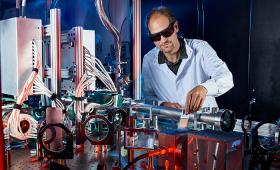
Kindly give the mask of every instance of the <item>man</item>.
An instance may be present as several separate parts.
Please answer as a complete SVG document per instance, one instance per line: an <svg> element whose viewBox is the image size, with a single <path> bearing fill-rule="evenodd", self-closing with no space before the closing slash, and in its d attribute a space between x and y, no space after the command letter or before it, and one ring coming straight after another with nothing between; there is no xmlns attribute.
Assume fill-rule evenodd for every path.
<svg viewBox="0 0 280 170"><path fill-rule="evenodd" d="M214 98L223 94L233 87L233 80L232 75L225 63L220 59L210 45L205 41L193 39L185 39L177 35L179 30L178 23L171 11L167 8L162 6L161 7L155 8L148 14L146 22L149 37L154 43L156 47L151 50L144 56L142 68L142 72L144 80L144 98L158 100L162 106L177 108L185 108L186 113L196 112L202 107L218 107Z"/></svg>

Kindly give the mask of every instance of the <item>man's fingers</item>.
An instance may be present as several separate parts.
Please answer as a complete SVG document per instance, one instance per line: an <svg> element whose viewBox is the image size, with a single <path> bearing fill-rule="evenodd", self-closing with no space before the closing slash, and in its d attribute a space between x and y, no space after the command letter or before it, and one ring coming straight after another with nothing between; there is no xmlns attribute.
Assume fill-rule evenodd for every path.
<svg viewBox="0 0 280 170"><path fill-rule="evenodd" d="M180 109L183 107L178 103L164 102L160 104L162 105L161 106L175 108Z"/></svg>
<svg viewBox="0 0 280 170"><path fill-rule="evenodd" d="M178 103L174 103L174 107L180 109L183 107Z"/></svg>
<svg viewBox="0 0 280 170"><path fill-rule="evenodd" d="M204 96L201 101L199 105L199 108L197 109L199 109L203 106L206 96Z"/></svg>
<svg viewBox="0 0 280 170"><path fill-rule="evenodd" d="M203 105L205 98L205 96L201 96L199 101L197 101L196 105L193 111L194 112L198 111Z"/></svg>
<svg viewBox="0 0 280 170"><path fill-rule="evenodd" d="M190 112L192 112L195 100L196 100L196 98L195 94L192 94L191 97L189 108L190 108Z"/></svg>
<svg viewBox="0 0 280 170"><path fill-rule="evenodd" d="M194 112L196 108L197 103L201 102L200 101L200 97L201 98L199 93L194 93L193 92L192 97L190 104L190 112Z"/></svg>
<svg viewBox="0 0 280 170"><path fill-rule="evenodd" d="M202 107L203 104L208 91L207 90L206 88L200 85L194 88L187 94L185 110L186 110L186 113L189 113L194 112L198 110Z"/></svg>
<svg viewBox="0 0 280 170"><path fill-rule="evenodd" d="M191 96L191 92L189 92L186 99L186 107L185 105L186 109L185 107L186 113L188 113L190 112L190 108Z"/></svg>
<svg viewBox="0 0 280 170"><path fill-rule="evenodd" d="M198 110L200 102L201 102L202 98L203 97L199 96L196 98L196 100L194 104L192 112L193 111L194 112Z"/></svg>

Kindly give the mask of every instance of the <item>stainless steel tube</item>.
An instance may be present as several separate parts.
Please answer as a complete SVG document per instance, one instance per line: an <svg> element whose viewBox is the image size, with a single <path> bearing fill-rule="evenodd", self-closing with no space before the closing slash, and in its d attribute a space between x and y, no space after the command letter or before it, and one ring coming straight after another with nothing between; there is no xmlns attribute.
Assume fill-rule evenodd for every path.
<svg viewBox="0 0 280 170"><path fill-rule="evenodd" d="M218 126L223 130L225 131L230 130L228 131L233 130L235 123L235 116L233 112L229 110L224 109L220 109L217 113L208 114L210 113L196 113L188 114L186 118L193 122L204 122L204 123L213 125ZM160 106L156 106L143 104L135 104L131 106L132 111L141 112L145 114L144 116L151 112L153 116L164 117L171 119L175 121L179 121L181 118L181 116L184 112L184 110Z"/></svg>
<svg viewBox="0 0 280 170"><path fill-rule="evenodd" d="M202 114L200 115L198 120L202 122L213 124L218 123L221 121L221 115L213 114Z"/></svg>
<svg viewBox="0 0 280 170"><path fill-rule="evenodd" d="M183 110L178 109L165 107L161 106L154 106L142 104L141 105L137 104L131 106L133 111L147 113L149 113L151 109L153 116L163 117L167 117L174 120L178 120L179 121L181 117L182 111Z"/></svg>
<svg viewBox="0 0 280 170"><path fill-rule="evenodd" d="M60 9L51 9L50 12L50 40L51 60L51 91L55 93L59 96L61 83L61 47L60 49L61 43L61 13Z"/></svg>

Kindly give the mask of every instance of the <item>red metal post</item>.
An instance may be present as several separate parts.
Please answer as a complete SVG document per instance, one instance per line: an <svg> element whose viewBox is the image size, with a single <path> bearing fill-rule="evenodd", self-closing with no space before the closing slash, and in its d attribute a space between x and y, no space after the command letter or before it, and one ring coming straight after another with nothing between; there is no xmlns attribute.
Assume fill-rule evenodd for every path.
<svg viewBox="0 0 280 170"><path fill-rule="evenodd" d="M0 169L3 170L4 170L4 138L3 129L2 114L2 102L1 87L1 83L0 84ZM0 76L0 80L1 82L1 77Z"/></svg>

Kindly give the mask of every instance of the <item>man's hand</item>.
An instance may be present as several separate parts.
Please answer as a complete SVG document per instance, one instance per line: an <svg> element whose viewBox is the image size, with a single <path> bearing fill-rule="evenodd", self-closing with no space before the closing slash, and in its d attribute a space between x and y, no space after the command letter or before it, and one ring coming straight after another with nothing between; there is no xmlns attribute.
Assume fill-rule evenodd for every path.
<svg viewBox="0 0 280 170"><path fill-rule="evenodd" d="M161 106L175 108L180 109L183 107L178 103L174 103L168 102L164 102L159 105Z"/></svg>
<svg viewBox="0 0 280 170"><path fill-rule="evenodd" d="M207 90L204 86L198 85L190 91L189 92L187 95L186 99L186 103L185 107L186 113L190 113L198 111L202 106L206 97L208 91Z"/></svg>

